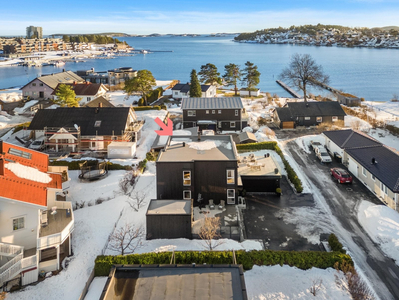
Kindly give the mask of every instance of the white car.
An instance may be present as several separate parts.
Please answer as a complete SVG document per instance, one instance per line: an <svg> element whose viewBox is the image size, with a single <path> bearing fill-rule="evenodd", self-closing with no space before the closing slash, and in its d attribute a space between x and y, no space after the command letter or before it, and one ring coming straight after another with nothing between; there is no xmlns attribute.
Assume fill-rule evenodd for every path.
<svg viewBox="0 0 399 300"><path fill-rule="evenodd" d="M322 146L320 146L315 149L316 155L321 162L324 163L331 163L332 161L332 160L326 149Z"/></svg>
<svg viewBox="0 0 399 300"><path fill-rule="evenodd" d="M28 148L34 150L39 151L44 149L44 145L45 139L44 137L42 138L40 138L34 141L30 144Z"/></svg>

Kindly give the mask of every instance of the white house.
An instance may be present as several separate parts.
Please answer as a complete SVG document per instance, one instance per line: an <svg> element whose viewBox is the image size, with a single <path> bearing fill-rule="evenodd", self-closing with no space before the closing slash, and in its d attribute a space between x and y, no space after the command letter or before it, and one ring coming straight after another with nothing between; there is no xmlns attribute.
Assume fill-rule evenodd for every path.
<svg viewBox="0 0 399 300"><path fill-rule="evenodd" d="M20 147L0 141L0 283L0 287L16 277L20 276L24 285L37 281L39 273L59 270L63 259L71 254L71 235L74 229L74 217L71 202L66 201L66 190L68 186L68 176L67 167L54 167L48 166L48 155L33 150Z"/></svg>
<svg viewBox="0 0 399 300"><path fill-rule="evenodd" d="M256 97L260 95L260 89L251 90L251 92L249 92L247 88L241 88L239 91L239 95L242 96L251 96L249 95Z"/></svg>
<svg viewBox="0 0 399 300"><path fill-rule="evenodd" d="M385 204L394 210L399 211L399 155L384 145L365 134L361 132L350 130L339 130L337 131L329 131L323 132L326 140L326 146L329 151L338 153L342 158L342 162L347 166L349 171Z"/></svg>
<svg viewBox="0 0 399 300"><path fill-rule="evenodd" d="M101 96L104 96L108 90L102 83L94 83L87 82L83 83L71 83L65 84L71 86L75 93L77 98L81 98L80 103L79 101L80 106L82 106L97 98ZM56 95L59 85L57 85L57 86L53 92L52 95L55 99L59 98Z"/></svg>
<svg viewBox="0 0 399 300"><path fill-rule="evenodd" d="M186 84L177 84L171 89L172 91L172 97L176 99L181 99L190 97L189 90L190 92L190 84L188 83ZM201 96L202 98L207 97L216 97L216 87L212 85L201 85Z"/></svg>

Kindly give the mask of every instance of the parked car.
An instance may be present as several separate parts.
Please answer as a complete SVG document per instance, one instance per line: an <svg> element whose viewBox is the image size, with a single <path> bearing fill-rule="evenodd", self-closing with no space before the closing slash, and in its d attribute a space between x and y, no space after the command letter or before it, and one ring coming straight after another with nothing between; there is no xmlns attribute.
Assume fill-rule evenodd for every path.
<svg viewBox="0 0 399 300"><path fill-rule="evenodd" d="M323 163L331 163L332 161L332 160L326 149L322 146L318 146L315 150L317 158Z"/></svg>
<svg viewBox="0 0 399 300"><path fill-rule="evenodd" d="M310 141L310 146L313 151L316 151L316 148L320 147L321 145L322 147L321 143L317 142Z"/></svg>
<svg viewBox="0 0 399 300"><path fill-rule="evenodd" d="M42 150L44 149L44 145L45 139L44 137L37 139L30 144L28 148L34 150L38 150L36 151Z"/></svg>
<svg viewBox="0 0 399 300"><path fill-rule="evenodd" d="M337 179L338 183L350 183L350 185L353 181L353 179L352 177L346 170L339 168L330 168L331 176Z"/></svg>

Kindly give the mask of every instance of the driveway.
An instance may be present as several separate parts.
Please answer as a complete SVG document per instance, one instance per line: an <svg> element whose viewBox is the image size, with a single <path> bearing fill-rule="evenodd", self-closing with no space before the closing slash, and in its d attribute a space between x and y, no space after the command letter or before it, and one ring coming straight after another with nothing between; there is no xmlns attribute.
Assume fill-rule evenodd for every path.
<svg viewBox="0 0 399 300"><path fill-rule="evenodd" d="M314 153L308 154L303 151L293 140L286 143L286 150L290 152L292 156L308 179L307 183L311 188L314 196L317 201L323 205L331 220L331 224L335 224L335 232L341 241L348 249L350 254L354 260L358 269L361 269L376 293L382 299L399 299L399 269L393 260L389 258L380 250L379 246L372 241L358 222L357 217L357 207L363 199L378 205L383 205L368 189L355 178L353 185L345 185L339 184L330 177L329 168L336 166L343 167L343 165L334 162L330 165L321 165Z"/></svg>
<svg viewBox="0 0 399 300"><path fill-rule="evenodd" d="M287 224L279 213L288 208L297 209L301 207L314 207L314 200L312 194L302 194L298 195L294 193L287 180L284 176L281 181L281 186L283 193L281 197L271 194L254 194L246 196L247 206L247 210L242 210L246 234L246 238L251 239L258 239L264 242L265 249L278 250L298 251L307 250L321 250L317 244L309 243L307 239L301 236L297 233L295 224Z"/></svg>

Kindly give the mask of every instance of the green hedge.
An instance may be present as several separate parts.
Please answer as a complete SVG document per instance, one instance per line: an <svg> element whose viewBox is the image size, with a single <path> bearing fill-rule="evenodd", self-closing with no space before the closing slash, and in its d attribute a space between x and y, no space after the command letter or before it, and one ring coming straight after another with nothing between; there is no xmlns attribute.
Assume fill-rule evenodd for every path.
<svg viewBox="0 0 399 300"><path fill-rule="evenodd" d="M294 266L304 270L314 267L324 269L331 267L332 269L337 261L340 266L343 261L346 261L353 265L352 259L349 255L338 252L327 252L305 251L297 252L264 250L258 251L256 250L247 252L243 250L235 251L238 264L242 264L244 269L248 270L252 269L253 265L285 265ZM122 256L98 256L95 261L95 276L107 276L113 264L169 264L172 256L172 252L161 252L159 253L154 253L134 254ZM183 252L175 252L176 264L190 264L194 263L199 264L232 264L233 260L231 251L185 251Z"/></svg>
<svg viewBox="0 0 399 300"><path fill-rule="evenodd" d="M68 170L80 170L80 168L79 164L87 160L83 160L75 160L73 161L53 161L48 164L51 166L68 166ZM127 166L118 164L114 164L110 162L107 162L108 168L108 170L132 170L131 166ZM96 160L88 160L87 161L86 166L97 166L98 161Z"/></svg>
<svg viewBox="0 0 399 300"><path fill-rule="evenodd" d="M303 187L301 182L296 173L285 158L284 155L279 147L278 148L277 142L271 141L267 142L253 143L246 144L242 144L236 145L238 151L257 150L274 150L281 158L285 168L288 177L292 184L294 184L295 188L298 193L300 193L303 191Z"/></svg>
<svg viewBox="0 0 399 300"><path fill-rule="evenodd" d="M155 106L140 106L134 107L134 110L137 111L152 110L161 110L161 107L157 105Z"/></svg>
<svg viewBox="0 0 399 300"><path fill-rule="evenodd" d="M163 94L163 89L162 87L158 87L157 89L151 91L147 94L146 95L147 99L147 103L151 103L160 98ZM141 98L139 100L139 106L141 102L142 103L144 104L144 100L145 99Z"/></svg>
<svg viewBox="0 0 399 300"><path fill-rule="evenodd" d="M345 254L346 254L346 250L343 249L343 246L339 241L335 234L331 233L328 239L328 242L333 252L334 251L339 252Z"/></svg>

